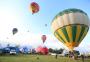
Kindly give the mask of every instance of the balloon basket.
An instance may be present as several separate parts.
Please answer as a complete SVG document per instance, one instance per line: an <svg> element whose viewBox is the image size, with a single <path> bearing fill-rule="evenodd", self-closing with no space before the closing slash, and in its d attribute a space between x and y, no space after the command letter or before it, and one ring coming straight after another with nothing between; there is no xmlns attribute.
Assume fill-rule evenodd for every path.
<svg viewBox="0 0 90 62"><path fill-rule="evenodd" d="M71 58L75 60L77 60L78 56L77 58L77 53L76 55L74 51L69 51L69 58Z"/></svg>

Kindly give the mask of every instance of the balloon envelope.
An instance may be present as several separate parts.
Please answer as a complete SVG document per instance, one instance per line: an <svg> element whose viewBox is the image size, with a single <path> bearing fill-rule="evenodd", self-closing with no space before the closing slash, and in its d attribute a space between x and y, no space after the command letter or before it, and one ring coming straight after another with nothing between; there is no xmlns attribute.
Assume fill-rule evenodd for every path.
<svg viewBox="0 0 90 62"><path fill-rule="evenodd" d="M17 33L18 31L18 29L17 28L13 28L12 32L13 34L13 35Z"/></svg>
<svg viewBox="0 0 90 62"><path fill-rule="evenodd" d="M42 38L43 43L44 43L46 39L46 35L42 35L41 40Z"/></svg>
<svg viewBox="0 0 90 62"><path fill-rule="evenodd" d="M47 27L47 24L45 24L45 27Z"/></svg>
<svg viewBox="0 0 90 62"><path fill-rule="evenodd" d="M52 22L51 27L54 34L57 39L65 45L72 51L74 47L77 47L79 45L86 35L89 29L89 19L86 13L83 11L79 9L74 9L76 8L72 9L67 9L63 11L56 15Z"/></svg>
<svg viewBox="0 0 90 62"><path fill-rule="evenodd" d="M40 47L36 48L36 52L42 54L47 55L48 53L48 48L46 47L38 46Z"/></svg>
<svg viewBox="0 0 90 62"><path fill-rule="evenodd" d="M37 13L39 10L39 6L36 2L32 2L30 5L30 8L32 12L32 14Z"/></svg>

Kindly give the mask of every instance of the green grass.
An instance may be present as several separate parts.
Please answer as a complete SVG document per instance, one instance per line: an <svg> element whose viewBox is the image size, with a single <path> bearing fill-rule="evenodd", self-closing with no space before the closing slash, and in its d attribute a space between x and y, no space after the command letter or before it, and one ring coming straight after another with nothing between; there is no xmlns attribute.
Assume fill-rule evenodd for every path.
<svg viewBox="0 0 90 62"><path fill-rule="evenodd" d="M9 55L5 56L0 56L0 62L82 62L82 60L81 59L75 60L71 59L67 57L59 57L56 59L55 60L55 56L47 55L17 55L15 56ZM90 59L85 59L85 62L90 62ZM37 58L38 58L38 59L37 60Z"/></svg>

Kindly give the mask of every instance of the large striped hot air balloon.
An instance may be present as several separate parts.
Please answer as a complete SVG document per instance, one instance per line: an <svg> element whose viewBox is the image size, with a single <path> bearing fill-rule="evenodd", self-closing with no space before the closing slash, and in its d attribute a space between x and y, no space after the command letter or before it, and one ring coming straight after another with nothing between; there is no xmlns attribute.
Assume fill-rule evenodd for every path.
<svg viewBox="0 0 90 62"><path fill-rule="evenodd" d="M76 8L72 9L67 9L57 14L53 20L51 24L51 27L54 34L57 39L69 48L70 51L73 51L74 47L77 47L79 45L86 35L89 29L89 19L87 14L83 11L79 9L74 9Z"/></svg>

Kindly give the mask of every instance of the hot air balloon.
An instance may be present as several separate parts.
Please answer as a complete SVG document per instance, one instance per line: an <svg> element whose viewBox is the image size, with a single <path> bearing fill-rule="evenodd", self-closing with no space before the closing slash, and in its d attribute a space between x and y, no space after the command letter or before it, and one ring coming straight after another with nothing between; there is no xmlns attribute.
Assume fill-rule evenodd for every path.
<svg viewBox="0 0 90 62"><path fill-rule="evenodd" d="M44 43L46 39L46 35L42 35L41 40L42 38L43 43Z"/></svg>
<svg viewBox="0 0 90 62"><path fill-rule="evenodd" d="M47 27L47 24L45 24L45 27Z"/></svg>
<svg viewBox="0 0 90 62"><path fill-rule="evenodd" d="M39 10L39 6L36 2L32 2L30 5L30 7L32 14L37 13Z"/></svg>
<svg viewBox="0 0 90 62"><path fill-rule="evenodd" d="M79 9L73 8L69 9L67 9L57 14L53 20L51 24L51 27L54 34L57 39L65 45L67 46L70 51L73 51L74 47L78 47L79 45L86 35L89 29L89 19L87 14L83 11Z"/></svg>
<svg viewBox="0 0 90 62"><path fill-rule="evenodd" d="M17 28L13 28L12 32L14 36L18 31L18 29Z"/></svg>
<svg viewBox="0 0 90 62"><path fill-rule="evenodd" d="M36 48L36 52L40 54L47 55L48 53L49 52L47 47L44 47L40 46Z"/></svg>

